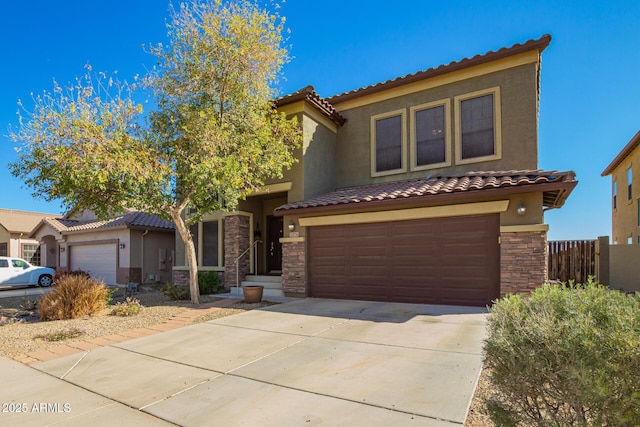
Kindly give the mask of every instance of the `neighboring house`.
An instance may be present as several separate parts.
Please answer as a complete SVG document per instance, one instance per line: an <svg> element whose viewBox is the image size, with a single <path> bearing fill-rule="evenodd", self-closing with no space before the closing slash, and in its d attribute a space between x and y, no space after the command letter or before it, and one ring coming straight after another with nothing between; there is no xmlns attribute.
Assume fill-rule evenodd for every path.
<svg viewBox="0 0 640 427"><path fill-rule="evenodd" d="M28 237L31 231L44 217L51 216L55 216L55 214L6 209L0 209L0 256L9 256L22 258L35 265L40 265L40 249L38 241Z"/></svg>
<svg viewBox="0 0 640 427"><path fill-rule="evenodd" d="M323 99L310 86L276 101L279 110L298 118L305 139L297 154L299 161L279 179L239 202L237 212L213 212L193 227L201 269L221 272L227 288L236 286L236 275L242 280L250 273L280 277L284 294L292 296L483 306L506 292L527 292L547 280L547 229L543 216L546 210L561 207L577 183L573 172L538 171L538 117L541 53L552 40L547 34L541 38ZM187 270L183 245L177 242L174 281L186 284Z"/></svg>
<svg viewBox="0 0 640 427"><path fill-rule="evenodd" d="M171 280L171 270L173 265L175 241L175 227L173 223L142 212L128 211L114 218L101 221L91 212L77 213L73 212L62 218L44 218L33 230L30 236L41 242L42 252L42 264L63 271L80 269L89 272L92 277L102 280L108 285L123 284L130 282L163 282Z"/></svg>
<svg viewBox="0 0 640 427"><path fill-rule="evenodd" d="M634 136L618 154L602 173L602 177L612 175L612 236L614 244L629 244L640 243L640 194L638 186L640 174L640 134L640 130Z"/></svg>

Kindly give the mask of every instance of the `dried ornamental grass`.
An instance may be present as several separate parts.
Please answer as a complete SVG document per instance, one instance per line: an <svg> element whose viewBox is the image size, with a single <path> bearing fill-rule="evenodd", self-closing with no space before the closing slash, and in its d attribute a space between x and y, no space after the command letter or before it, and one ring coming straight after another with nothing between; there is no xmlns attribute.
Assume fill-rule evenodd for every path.
<svg viewBox="0 0 640 427"><path fill-rule="evenodd" d="M106 306L110 293L104 284L85 276L69 275L61 278L58 282L54 290L44 295L40 301L39 308L39 316L42 321L72 319L100 313Z"/></svg>

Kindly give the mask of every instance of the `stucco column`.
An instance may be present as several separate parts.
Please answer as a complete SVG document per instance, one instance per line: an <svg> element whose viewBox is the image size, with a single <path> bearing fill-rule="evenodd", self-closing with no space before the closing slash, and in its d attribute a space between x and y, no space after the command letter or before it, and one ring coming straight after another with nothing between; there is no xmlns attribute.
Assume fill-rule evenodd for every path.
<svg viewBox="0 0 640 427"><path fill-rule="evenodd" d="M500 293L502 297L506 294L528 293L548 281L548 275L547 264L548 256L546 231L534 231L530 232L504 232L500 233L501 273L501 286Z"/></svg>
<svg viewBox="0 0 640 427"><path fill-rule="evenodd" d="M304 237L286 238L281 239L283 256L282 261L282 283L283 291L286 295L304 297L306 296L306 255Z"/></svg>
<svg viewBox="0 0 640 427"><path fill-rule="evenodd" d="M224 281L224 285L226 289L236 286L236 259L250 246L250 221L248 216L244 215L232 215L224 218L224 235L225 253L224 257L225 261ZM247 251L240 259L237 264L239 281L242 282L250 270L250 258L251 254Z"/></svg>

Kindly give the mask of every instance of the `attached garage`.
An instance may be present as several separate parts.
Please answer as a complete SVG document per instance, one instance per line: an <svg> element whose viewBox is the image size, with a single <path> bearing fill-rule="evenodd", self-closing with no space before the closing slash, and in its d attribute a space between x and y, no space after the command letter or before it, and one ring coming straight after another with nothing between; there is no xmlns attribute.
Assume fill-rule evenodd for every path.
<svg viewBox="0 0 640 427"><path fill-rule="evenodd" d="M80 269L88 272L93 278L101 280L110 285L116 284L117 264L117 244L113 243L107 244L85 245L76 245L70 246L70 266L71 270L75 270Z"/></svg>
<svg viewBox="0 0 640 427"><path fill-rule="evenodd" d="M499 214L483 215L388 222L310 227L308 234L310 296L314 297L398 302L484 306L499 296L500 288Z"/></svg>

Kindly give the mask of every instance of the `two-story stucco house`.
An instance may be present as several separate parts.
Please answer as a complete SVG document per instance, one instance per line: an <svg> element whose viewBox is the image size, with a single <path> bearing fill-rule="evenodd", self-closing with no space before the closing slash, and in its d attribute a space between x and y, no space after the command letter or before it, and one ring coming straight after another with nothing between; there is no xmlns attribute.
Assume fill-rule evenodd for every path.
<svg viewBox="0 0 640 427"><path fill-rule="evenodd" d="M614 244L640 244L640 200L638 184L640 173L640 130L632 138L605 169L601 175L605 176L612 175L612 238Z"/></svg>
<svg viewBox="0 0 640 427"><path fill-rule="evenodd" d="M503 294L530 290L546 281L546 234L543 211L561 207L577 182L572 172L538 171L538 118L541 55L552 39L548 36L326 98L320 97L311 86L277 100L278 109L298 118L305 139L297 154L299 160L281 180L268 183L263 190L240 202L236 212L212 214L193 227L201 268L224 272L226 287L236 286L236 274L242 281L249 273L280 276L283 293L290 296L483 306ZM187 277L184 249L177 245L174 280L183 284Z"/></svg>

